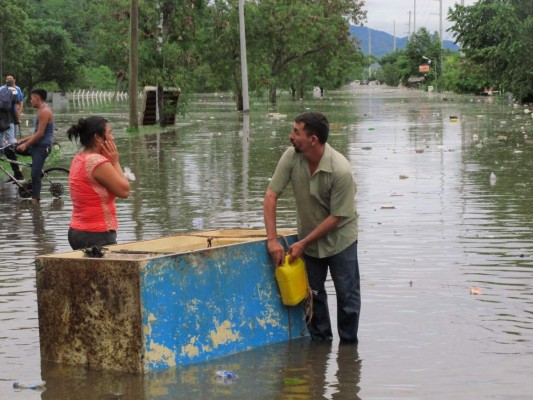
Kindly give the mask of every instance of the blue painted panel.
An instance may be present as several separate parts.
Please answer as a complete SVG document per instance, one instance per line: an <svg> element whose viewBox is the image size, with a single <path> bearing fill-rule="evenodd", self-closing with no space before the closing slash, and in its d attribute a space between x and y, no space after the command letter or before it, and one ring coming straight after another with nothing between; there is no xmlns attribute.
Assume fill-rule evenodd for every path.
<svg viewBox="0 0 533 400"><path fill-rule="evenodd" d="M144 363L146 370L159 370L174 366L199 362L263 345L301 337L302 333L307 334L302 307L285 307L282 303L274 273L274 268L267 253L265 241L255 241L150 260L141 274L141 310L145 348ZM289 238L289 243L295 240L294 236Z"/></svg>

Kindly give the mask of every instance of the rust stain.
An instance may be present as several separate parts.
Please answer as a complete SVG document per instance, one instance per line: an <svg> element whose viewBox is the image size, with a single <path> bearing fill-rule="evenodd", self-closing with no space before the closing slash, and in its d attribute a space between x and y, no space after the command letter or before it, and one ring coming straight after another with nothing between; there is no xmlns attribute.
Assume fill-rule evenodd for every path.
<svg viewBox="0 0 533 400"><path fill-rule="evenodd" d="M240 339L239 335L231 330L231 324L229 320L227 320L217 325L215 331L211 331L210 335L213 346L215 349L219 346L228 342L232 342L236 341Z"/></svg>
<svg viewBox="0 0 533 400"><path fill-rule="evenodd" d="M141 356L142 346L141 339L142 326L140 322L139 283L137 269L130 264L116 260L58 259L43 259L37 261L39 266L37 270L37 289L41 354L42 359L62 363L84 365L90 368L118 370L137 372L142 371Z"/></svg>

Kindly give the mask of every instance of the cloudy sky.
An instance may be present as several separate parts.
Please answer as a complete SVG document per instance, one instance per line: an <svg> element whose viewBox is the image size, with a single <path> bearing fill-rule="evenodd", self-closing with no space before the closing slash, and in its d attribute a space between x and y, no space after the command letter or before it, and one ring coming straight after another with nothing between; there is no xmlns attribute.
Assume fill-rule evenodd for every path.
<svg viewBox="0 0 533 400"><path fill-rule="evenodd" d="M414 16L414 6L416 2L416 27L417 31L421 27L426 27L430 32L439 31L439 0L365 0L365 7L367 14L367 21L363 26L393 34L395 29L396 37L404 37L409 35L409 11L411 11L411 30L413 30ZM444 39L452 39L452 35L445 30L451 26L447 19L447 10L456 3L461 3L461 0L442 0L443 20L443 35ZM471 5L478 0L463 0L465 5Z"/></svg>

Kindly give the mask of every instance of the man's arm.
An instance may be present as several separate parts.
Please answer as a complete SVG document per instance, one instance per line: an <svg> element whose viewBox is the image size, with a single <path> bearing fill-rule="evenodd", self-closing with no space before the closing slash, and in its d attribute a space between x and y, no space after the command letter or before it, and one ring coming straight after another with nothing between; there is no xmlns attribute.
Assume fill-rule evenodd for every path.
<svg viewBox="0 0 533 400"><path fill-rule="evenodd" d="M285 257L285 251L283 247L279 242L277 237L276 218L276 214L278 194L270 189L267 189L264 200L264 219L267 236L267 248L273 262L277 266L282 265Z"/></svg>
<svg viewBox="0 0 533 400"><path fill-rule="evenodd" d="M302 256L306 247L313 242L328 234L332 230L336 228L342 221L344 217L334 216L330 215L325 219L312 231L304 238L290 246L289 253L291 257L289 261L292 262L293 259L297 258Z"/></svg>
<svg viewBox="0 0 533 400"><path fill-rule="evenodd" d="M38 127L34 135L30 136L23 141L17 148L22 151L26 150L30 145L37 142L44 134L47 125L51 120L53 115L51 110L47 107L46 107L38 111Z"/></svg>

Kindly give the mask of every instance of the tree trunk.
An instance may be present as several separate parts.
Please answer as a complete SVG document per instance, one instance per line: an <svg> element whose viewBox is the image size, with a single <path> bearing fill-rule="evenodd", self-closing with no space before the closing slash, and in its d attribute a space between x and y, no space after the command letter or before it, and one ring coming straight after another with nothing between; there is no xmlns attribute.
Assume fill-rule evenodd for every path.
<svg viewBox="0 0 533 400"><path fill-rule="evenodd" d="M126 74L125 73L123 70L119 70L116 74L116 80L115 89L113 97L113 101L116 101L119 88L124 79Z"/></svg>
<svg viewBox="0 0 533 400"><path fill-rule="evenodd" d="M291 85L291 91L292 99L295 100L296 96L296 89L294 85L292 83Z"/></svg>
<svg viewBox="0 0 533 400"><path fill-rule="evenodd" d="M276 86L271 86L269 90L269 99L271 104L276 104L277 99L276 94L277 90Z"/></svg>
<svg viewBox="0 0 533 400"><path fill-rule="evenodd" d="M243 111L244 107L243 100L243 95L241 90L239 93L237 93L236 103L237 107L237 111Z"/></svg>
<svg viewBox="0 0 533 400"><path fill-rule="evenodd" d="M303 83L302 82L299 86L299 98L301 99L305 98L304 97L305 92Z"/></svg>
<svg viewBox="0 0 533 400"><path fill-rule="evenodd" d="M157 86L157 109L158 113L159 123L161 127L165 127L166 126L165 117L165 110L163 85L159 84Z"/></svg>
<svg viewBox="0 0 533 400"><path fill-rule="evenodd" d="M129 128L133 130L138 130L137 98L138 84L138 29L139 7L138 0L131 0L130 7L130 31L129 44L130 42L129 51L129 86L128 90L129 98Z"/></svg>

